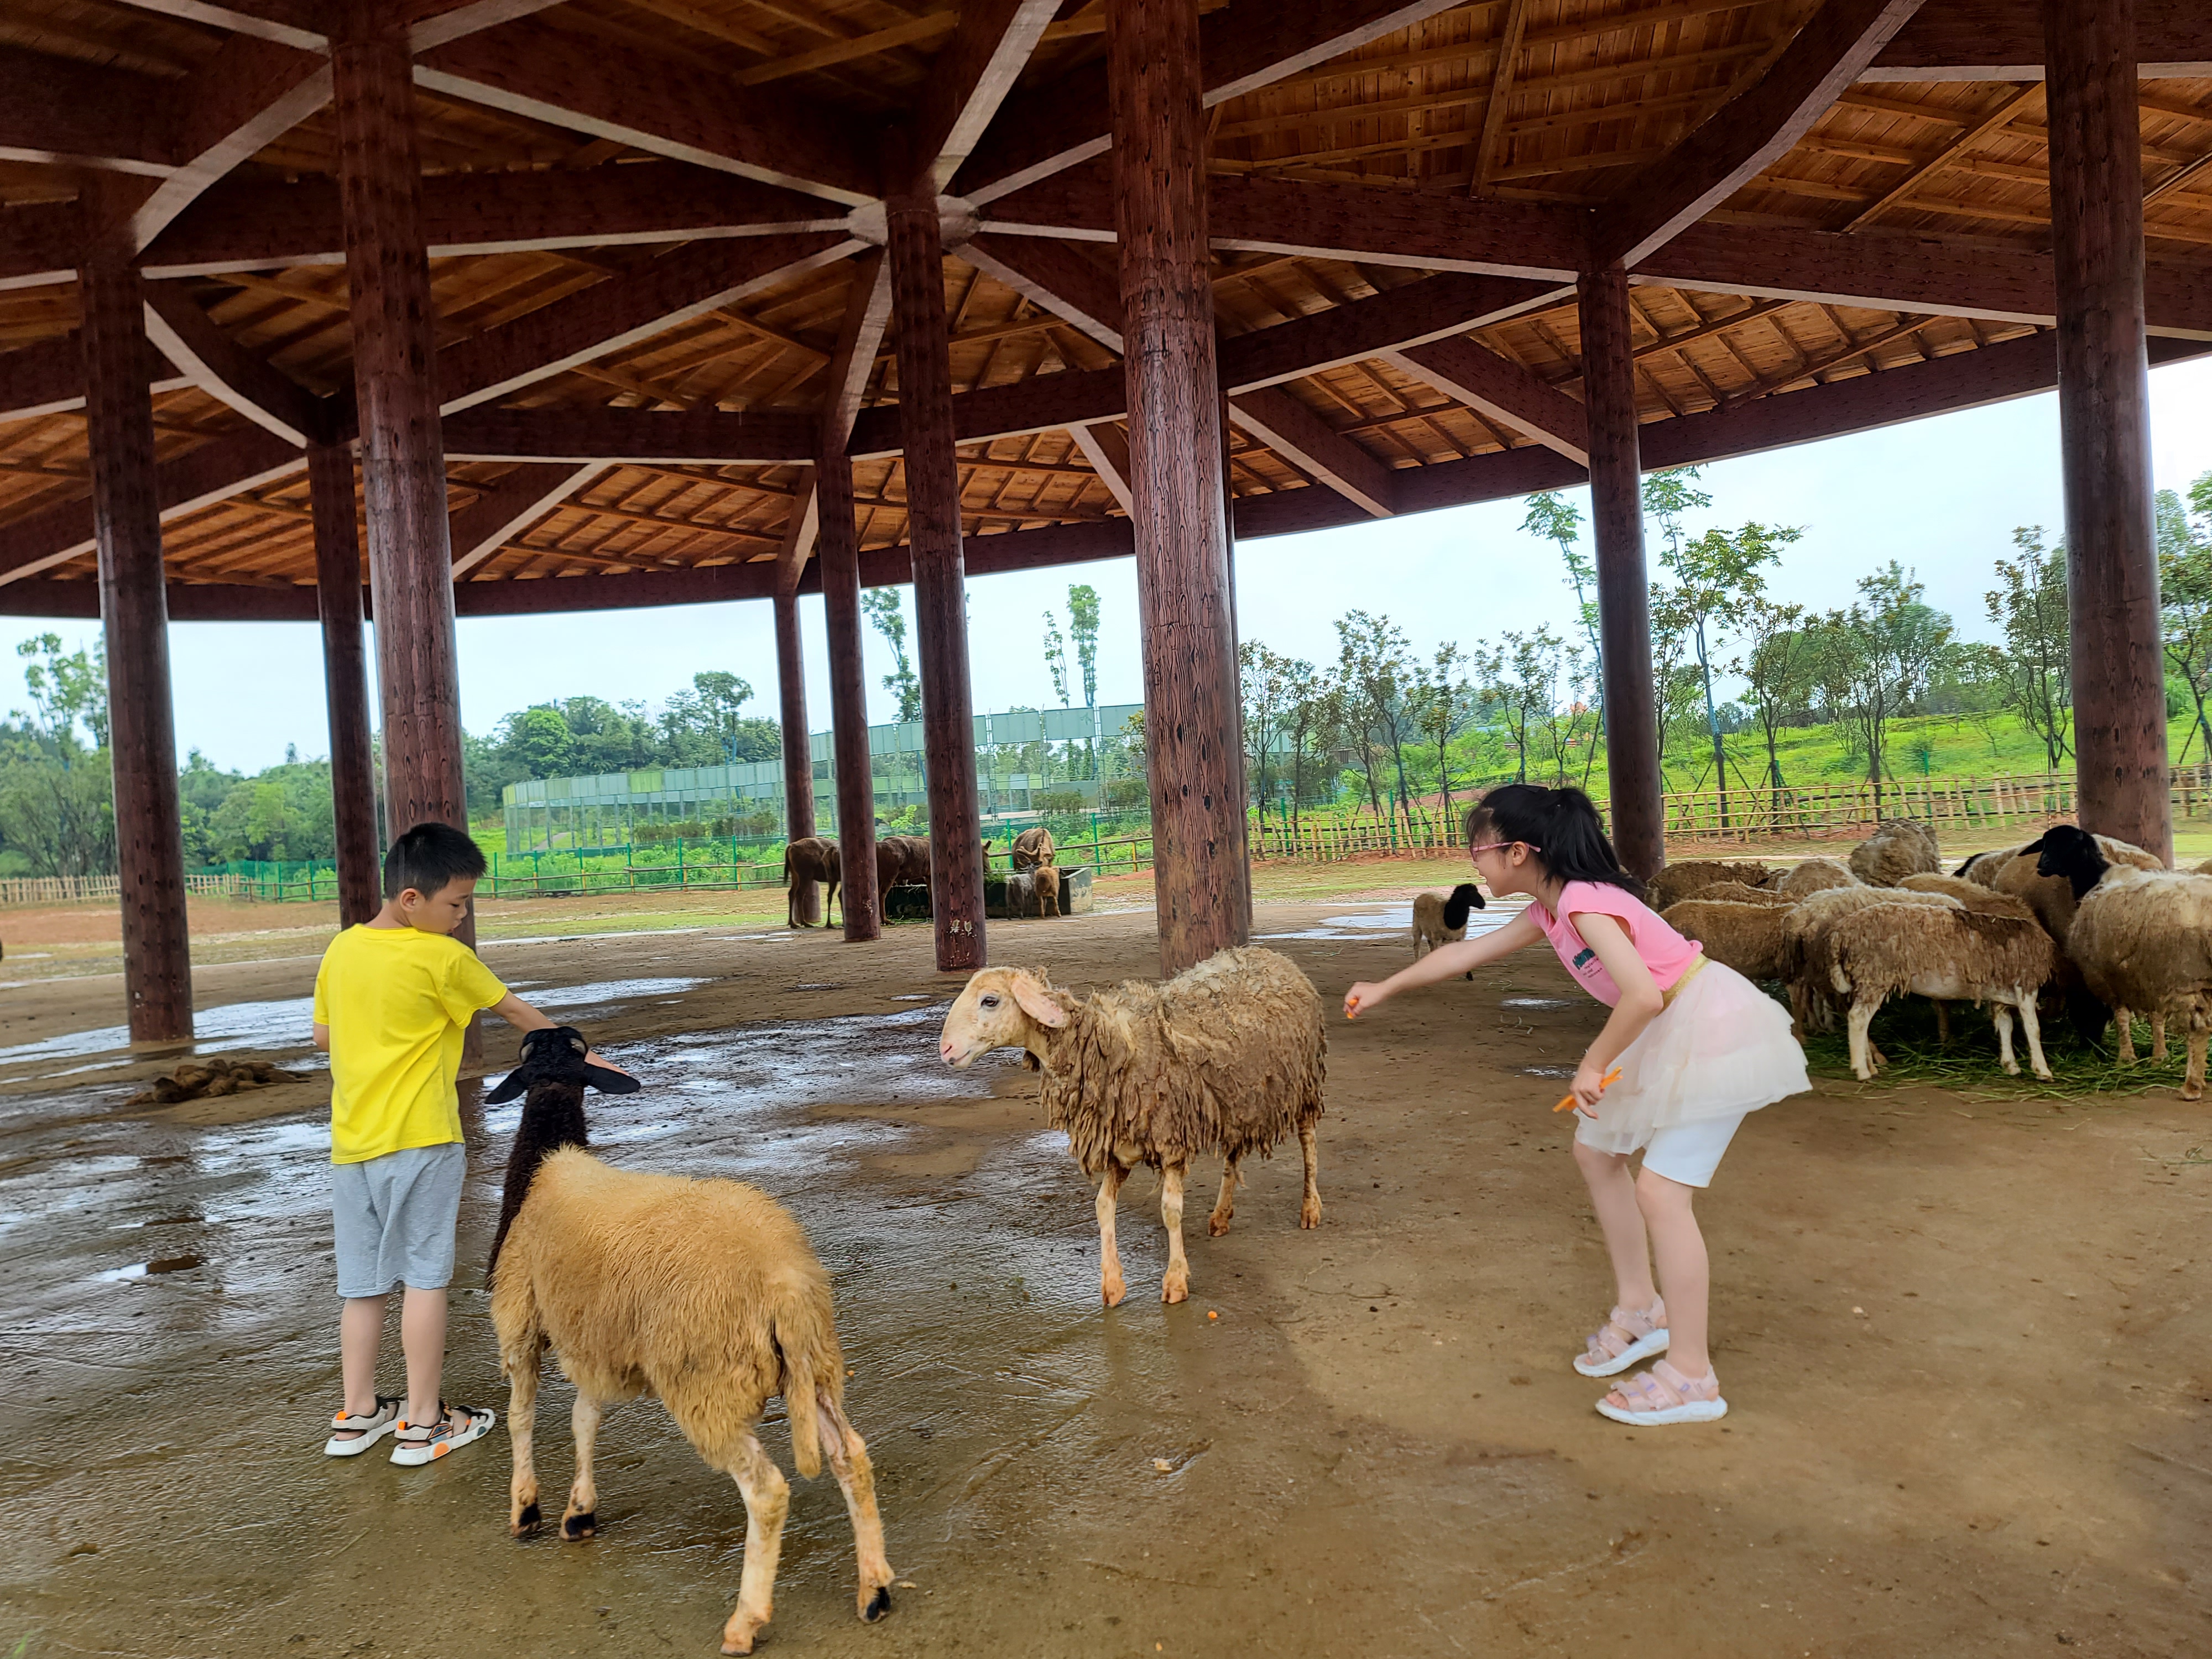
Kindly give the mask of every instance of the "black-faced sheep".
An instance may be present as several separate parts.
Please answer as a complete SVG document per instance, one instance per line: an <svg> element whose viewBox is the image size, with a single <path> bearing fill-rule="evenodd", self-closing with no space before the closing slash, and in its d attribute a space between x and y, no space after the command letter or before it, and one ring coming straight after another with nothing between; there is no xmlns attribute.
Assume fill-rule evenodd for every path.
<svg viewBox="0 0 2212 1659"><path fill-rule="evenodd" d="M1895 886L1905 875L1939 871L1941 856L1933 827L1916 819L1897 819L1884 823L1851 851L1848 866L1854 875L1871 886Z"/></svg>
<svg viewBox="0 0 2212 1659"><path fill-rule="evenodd" d="M786 1401L797 1467L811 1479L826 1454L847 1502L857 1545L860 1617L872 1622L889 1610L893 1571L885 1557L866 1447L842 1412L844 1367L827 1276L797 1222L764 1193L731 1180L692 1180L617 1170L589 1155L582 1102L586 1083L626 1093L635 1082L585 1065L586 1042L571 1027L527 1033L522 1061L485 1099L498 1103L528 1090L510 1161L491 1266L491 1311L510 1388L511 1530L520 1537L541 1524L532 1449L540 1360L549 1346L578 1391L573 1417L578 1468L561 1523L564 1539L588 1537L596 1530L593 1455L600 1419L612 1403L656 1394L703 1461L735 1479L749 1518L738 1599L723 1632L723 1652L747 1654L768 1620L788 1501L788 1483L754 1435L765 1400L780 1394Z"/></svg>
<svg viewBox="0 0 2212 1659"><path fill-rule="evenodd" d="M1843 863L1829 858L1808 858L1784 873L1777 885L1777 890L1788 896L1801 898L1821 890L1856 887L1864 885Z"/></svg>
<svg viewBox="0 0 2212 1659"><path fill-rule="evenodd" d="M1082 999L1053 987L1042 971L990 968L974 975L945 1019L940 1056L957 1070L996 1048L1022 1047L1042 1073L1041 1095L1050 1126L1065 1130L1080 1167L1102 1181L1096 1205L1102 1245L1102 1292L1106 1306L1119 1304L1126 1291L1115 1237L1115 1197L1130 1170L1141 1164L1159 1170L1170 1257L1160 1294L1167 1304L1187 1298L1189 1273L1181 1231L1185 1176L1194 1156L1218 1152L1226 1162L1208 1233L1218 1237L1230 1228L1239 1160L1255 1152L1263 1156L1295 1131L1305 1164L1300 1226L1316 1227L1322 1212L1316 1183L1316 1123L1322 1109L1326 1043L1321 1001L1310 980L1286 957L1259 947L1223 950L1164 984L1133 980Z"/></svg>
<svg viewBox="0 0 2212 1659"><path fill-rule="evenodd" d="M1412 919L1413 958L1417 961L1429 950L1464 939L1470 909L1487 908L1479 888L1472 884L1460 884L1448 895L1421 893L1413 900ZM1463 977L1471 981L1473 975L1471 969Z"/></svg>
<svg viewBox="0 0 2212 1659"><path fill-rule="evenodd" d="M800 894L817 880L827 884L823 908L824 917L835 901L841 874L838 845L833 837L811 836L796 838L787 844L782 868L787 889L787 926L794 927L804 925L799 919Z"/></svg>
<svg viewBox="0 0 2212 1659"><path fill-rule="evenodd" d="M2103 1001L2085 994L2085 982L2070 950L2070 935L2077 902L2073 887L2063 876L2042 872L2039 864L2051 832L2046 832L1996 869L1990 879L1995 889L2025 901L2061 951L2053 988L2066 1003L2072 1023L2087 1041L2100 1042L2108 1019L2118 1028L2118 1057L2125 1064L2136 1060L2132 1033L2133 1011L2124 1006L2107 1008ZM2162 861L2141 848L2101 835L2092 838L2101 858L2110 865L2154 872L2165 870ZM2151 1025L2154 1059L2164 1060L2167 1054L2164 1009L2145 1009ZM2059 825L2067 834L2063 842L2082 834L2073 825Z"/></svg>
<svg viewBox="0 0 2212 1659"><path fill-rule="evenodd" d="M1056 848L1049 830L1039 823L1024 830L1011 843L1009 853L1011 867L1018 872L1054 865Z"/></svg>
<svg viewBox="0 0 2212 1659"><path fill-rule="evenodd" d="M1752 980L1780 979L1783 969L1784 920L1792 907L1712 899L1701 896L1672 904L1661 915L1671 927L1701 945L1707 956Z"/></svg>
<svg viewBox="0 0 2212 1659"><path fill-rule="evenodd" d="M1698 894L1701 889L1723 882L1733 882L1759 888L1772 887L1777 873L1763 863L1740 860L1693 860L1665 865L1650 884L1649 903L1653 909L1663 911L1669 905Z"/></svg>
<svg viewBox="0 0 2212 1659"><path fill-rule="evenodd" d="M1990 1005L2004 1071L2017 1075L2011 1039L2012 1014L2019 1013L2034 1076L2047 1080L2051 1076L2040 1044L2036 1001L2054 966L2055 945L2033 920L1973 912L1948 902L1936 905L1864 908L1829 922L1808 941L1807 969L1826 975L1830 989L1846 1000L1850 1058L1855 1073L1862 1081L1872 1078L1875 1068L1869 1041L1870 1020L1888 996L1917 994L1942 1002L1966 1000Z"/></svg>
<svg viewBox="0 0 2212 1659"><path fill-rule="evenodd" d="M2077 902L2066 947L2091 993L2112 1008L2121 1032L2121 1059L2135 1059L2129 1023L2131 1010L2150 1012L2161 1028L2166 1016L2179 1013L2187 1019L2187 1060L2181 1097L2196 1101L2203 1092L2208 1025L2212 1025L2212 874L2130 868L2106 858L2101 839L2068 825L2047 832L2038 862L2043 874L2065 878Z"/></svg>

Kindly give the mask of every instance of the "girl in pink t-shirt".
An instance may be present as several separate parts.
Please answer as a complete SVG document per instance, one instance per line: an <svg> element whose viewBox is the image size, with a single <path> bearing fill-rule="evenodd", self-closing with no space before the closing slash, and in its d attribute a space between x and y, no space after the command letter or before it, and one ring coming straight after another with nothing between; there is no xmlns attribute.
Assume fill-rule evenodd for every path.
<svg viewBox="0 0 2212 1659"><path fill-rule="evenodd" d="M1711 960L1641 901L1641 884L1622 870L1593 805L1580 790L1511 784L1492 791L1468 813L1467 830L1474 869L1495 895L1527 894L1529 904L1502 928L1439 948L1381 984L1355 983L1345 997L1347 1017L1368 1012L1400 990L1440 981L1546 939L1575 979L1613 1012L1583 1057L1571 1086L1577 1113L1574 1154L1588 1184L1616 1274L1617 1304L1573 1364L1583 1376L1609 1376L1665 1353L1597 1403L1607 1417L1638 1426L1714 1420L1728 1411L1707 1348L1708 1255L1692 1207L1693 1192L1707 1186L1738 1126L1748 1113L1810 1086L1786 1011L1732 969ZM1642 1174L1631 1177L1629 1159L1643 1152Z"/></svg>

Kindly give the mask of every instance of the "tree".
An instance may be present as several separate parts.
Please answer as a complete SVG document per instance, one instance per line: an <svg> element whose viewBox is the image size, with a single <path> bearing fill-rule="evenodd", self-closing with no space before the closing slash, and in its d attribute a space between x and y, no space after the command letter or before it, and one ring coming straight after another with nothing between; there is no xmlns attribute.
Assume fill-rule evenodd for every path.
<svg viewBox="0 0 2212 1659"><path fill-rule="evenodd" d="M1596 596L1596 573L1590 559L1579 544L1583 516L1579 507L1565 501L1558 491L1545 491L1529 496L1521 530L1553 541L1558 545L1577 599L1577 616L1588 642L1593 670L1600 732L1604 730L1604 693L1601 639L1601 615Z"/></svg>
<svg viewBox="0 0 2212 1659"><path fill-rule="evenodd" d="M1779 562L1781 548L1797 540L1802 532L1795 528L1747 522L1734 533L1716 527L1694 539L1685 539L1679 528L1676 511L1662 507L1660 515L1668 532L1668 548L1661 562L1674 576L1654 624L1681 629L1691 648L1705 719L1723 824L1728 824L1727 762L1713 682L1716 653L1726 634L1739 625L1747 605L1764 594L1765 568ZM1674 490L1662 493L1661 500L1704 507L1711 499L1676 481ZM1651 504L1654 484L1677 476L1665 473L1646 482L1646 505Z"/></svg>
<svg viewBox="0 0 2212 1659"><path fill-rule="evenodd" d="M2170 672L2185 683L2197 716L2191 740L2202 737L2208 757L2212 757L2212 719L2208 719L2207 699L2212 696L2212 534L2199 527L2174 491L2160 490L2155 499L2163 644ZM2192 484L2191 497L2198 516L2212 520L2212 471Z"/></svg>
<svg viewBox="0 0 2212 1659"><path fill-rule="evenodd" d="M1264 816L1271 766L1281 743L1282 730L1300 684L1312 677L1311 663L1285 658L1255 639L1238 643L1240 685L1248 778L1255 781L1253 794Z"/></svg>
<svg viewBox="0 0 2212 1659"><path fill-rule="evenodd" d="M1044 613L1046 629L1044 639L1045 660L1055 694L1061 707L1069 707L1069 680L1066 644L1062 635L1054 612L1048 609Z"/></svg>
<svg viewBox="0 0 2212 1659"><path fill-rule="evenodd" d="M1435 746L1442 812L1448 829L1452 821L1452 798L1449 764L1449 746L1473 719L1476 694L1465 676L1469 659L1454 642L1441 643L1426 669L1418 672L1415 685L1415 724L1425 738Z"/></svg>
<svg viewBox="0 0 2212 1659"><path fill-rule="evenodd" d="M1390 750L1397 779L1399 800L1404 804L1410 826L1411 801L1403 759L1404 741L1416 732L1407 697L1416 672L1403 631L1386 619L1354 609L1335 622L1340 648L1338 678L1347 700L1355 738L1365 760L1370 802L1380 817L1382 811L1374 781L1375 740L1379 737Z"/></svg>
<svg viewBox="0 0 2212 1659"><path fill-rule="evenodd" d="M1069 632L1074 647L1086 708L1097 707L1097 644L1101 617L1101 602L1096 589L1086 584L1077 584L1068 588Z"/></svg>
<svg viewBox="0 0 2212 1659"><path fill-rule="evenodd" d="M1819 629L1819 684L1832 714L1851 728L1863 751L1879 815L1888 726L1921 695L1950 647L1954 631L1950 617L1923 603L1923 586L1894 560L1856 584L1863 598L1847 610L1828 612Z"/></svg>
<svg viewBox="0 0 2212 1659"><path fill-rule="evenodd" d="M1650 590L1649 609L1652 655L1657 757L1663 778L1670 737L1680 727L1699 696L1699 681L1686 629L1669 618L1666 591L1653 583Z"/></svg>
<svg viewBox="0 0 2212 1659"><path fill-rule="evenodd" d="M1580 647L1560 641L1553 658L1553 678L1545 690L1531 726L1540 741L1554 786L1567 784L1573 749L1585 747L1585 781L1595 743L1583 744L1584 738L1594 736L1594 726L1587 698L1591 684L1587 659Z"/></svg>
<svg viewBox="0 0 2212 1659"><path fill-rule="evenodd" d="M2071 751L2070 644L2066 562L2063 543L2046 550L2040 526L2016 527L2013 538L2018 556L1994 562L1999 587L1984 594L1988 617L2001 629L2004 646L1995 659L2003 702L2045 745L2047 769L2055 772Z"/></svg>
<svg viewBox="0 0 2212 1659"><path fill-rule="evenodd" d="M47 632L19 643L32 709L11 715L21 724L0 751L0 843L37 875L77 876L109 873L116 867L112 770L107 752L105 650L97 641L90 651L64 652L59 635Z"/></svg>
<svg viewBox="0 0 2212 1659"><path fill-rule="evenodd" d="M1819 660L1813 637L1805 630L1805 611L1802 605L1777 603L1761 593L1744 605L1739 618L1739 642L1744 648L1729 667L1747 682L1752 709L1761 727L1768 756L1768 785L1778 793L1785 787L1778 759L1778 731L1800 715L1812 697L1817 682Z"/></svg>
<svg viewBox="0 0 2212 1659"><path fill-rule="evenodd" d="M1299 803L1316 793L1317 776L1344 726L1344 701L1340 689L1332 675L1314 672L1310 665L1300 665L1308 671L1298 679L1297 693L1282 717L1282 731L1288 747L1291 775L1290 790L1293 835L1299 823Z"/></svg>
<svg viewBox="0 0 2212 1659"><path fill-rule="evenodd" d="M16 653L26 660L24 680L34 708L30 717L17 710L14 717L28 721L48 739L74 738L81 724L92 750L106 750L108 740L105 637L96 638L89 652L82 647L73 653L64 653L59 635L49 631L19 642Z"/></svg>
<svg viewBox="0 0 2212 1659"><path fill-rule="evenodd" d="M1501 647L1480 653L1475 659L1483 696L1497 710L1516 754L1516 782L1528 782L1529 752L1538 736L1536 724L1552 715L1562 658L1562 641L1545 625L1531 635L1506 632Z"/></svg>
<svg viewBox="0 0 2212 1659"><path fill-rule="evenodd" d="M745 722L741 713L742 706L755 696L750 684L732 672L710 670L693 675L695 706L703 734L710 737L720 750L726 764L738 760L738 736Z"/></svg>
<svg viewBox="0 0 2212 1659"><path fill-rule="evenodd" d="M898 590L892 588L867 589L861 596L861 605L872 624L890 647L895 660L894 672L883 677L880 684L897 697L897 720L908 723L921 718L921 697L917 678L908 659L906 646L908 629Z"/></svg>

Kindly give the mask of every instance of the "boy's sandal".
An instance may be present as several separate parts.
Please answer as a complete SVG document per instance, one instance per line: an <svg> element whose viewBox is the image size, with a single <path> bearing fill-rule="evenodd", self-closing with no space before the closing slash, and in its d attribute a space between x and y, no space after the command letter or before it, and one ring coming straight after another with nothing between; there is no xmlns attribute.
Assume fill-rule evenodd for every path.
<svg viewBox="0 0 2212 1659"><path fill-rule="evenodd" d="M367 1451L374 1443L399 1426L399 1411L404 1401L399 1396L375 1396L375 1410L370 1414L338 1413L331 1420L332 1431L323 1449L330 1456L353 1456Z"/></svg>
<svg viewBox="0 0 2212 1659"><path fill-rule="evenodd" d="M441 1401L440 1421L428 1425L400 1424L397 1443L390 1459L395 1465L415 1466L428 1463L489 1433L495 1422L495 1415L490 1409L465 1407L449 1407Z"/></svg>
<svg viewBox="0 0 2212 1659"><path fill-rule="evenodd" d="M1609 1377L1646 1358L1666 1352L1669 1343L1663 1299L1655 1299L1649 1308L1640 1312L1617 1306L1611 1310L1607 1325L1589 1337L1585 1352L1572 1362L1578 1373L1589 1377Z"/></svg>
<svg viewBox="0 0 2212 1659"><path fill-rule="evenodd" d="M1710 1371L1703 1378L1691 1379L1663 1358L1656 1362L1649 1371L1636 1374L1597 1403L1596 1410L1612 1420L1638 1427L1715 1421L1727 1413L1727 1402L1720 1395L1717 1373Z"/></svg>

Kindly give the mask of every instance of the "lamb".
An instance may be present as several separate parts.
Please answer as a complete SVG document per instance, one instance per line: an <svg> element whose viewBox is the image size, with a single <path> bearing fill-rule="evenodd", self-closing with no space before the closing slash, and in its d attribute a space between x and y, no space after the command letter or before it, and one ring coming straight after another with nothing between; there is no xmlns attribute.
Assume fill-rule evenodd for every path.
<svg viewBox="0 0 2212 1659"><path fill-rule="evenodd" d="M1936 872L1941 868L1939 851L1933 827L1915 819L1897 819L1880 824L1872 836L1854 848L1848 862L1853 874L1870 885L1893 886L1906 874Z"/></svg>
<svg viewBox="0 0 2212 1659"><path fill-rule="evenodd" d="M1194 1155L1218 1151L1226 1164L1208 1232L1218 1237L1230 1229L1239 1160L1255 1151L1264 1156L1295 1129L1304 1160L1301 1227L1319 1225L1315 1125L1323 1109L1326 1042L1321 1000L1310 981L1287 957L1259 947L1223 950L1164 984L1133 980L1081 999L1052 986L1042 971L988 968L974 975L944 1021L939 1054L957 1070L996 1048L1022 1047L1042 1073L1041 1095L1050 1126L1066 1130L1072 1152L1085 1173L1102 1178L1096 1206L1101 1240L1103 1302L1111 1308L1126 1294L1114 1227L1115 1195L1131 1168L1142 1163L1162 1173L1162 1217L1170 1251L1160 1297L1170 1304L1187 1299L1189 1274L1181 1231L1185 1175Z"/></svg>
<svg viewBox="0 0 2212 1659"><path fill-rule="evenodd" d="M2035 1077L2051 1079L2040 1044L2037 1000L2055 964L2056 946L2033 919L1984 914L1945 905L1865 908L1832 921L1809 942L1808 966L1825 973L1830 988L1847 1000L1850 1050L1854 1073L1863 1082L1875 1073L1868 1036L1872 1017L1888 997L1899 993L1991 1004L2002 1067L2011 1076L2019 1074L2011 1040L2012 1015L2018 1012Z"/></svg>
<svg viewBox="0 0 2212 1659"><path fill-rule="evenodd" d="M503 1371L510 1378L511 1533L522 1537L542 1524L532 1451L540 1360L550 1346L578 1391L573 1417L578 1468L560 1525L564 1539L588 1538L596 1531L593 1457L599 1422L610 1404L654 1393L704 1461L735 1478L749 1518L738 1601L723 1631L722 1651L744 1655L768 1620L788 1501L788 1484L753 1432L769 1395L784 1397L799 1471L815 1477L825 1452L845 1498L857 1546L859 1616L872 1623L889 1611L893 1571L885 1556L867 1449L842 1412L844 1367L827 1276L795 1219L757 1188L727 1180L691 1180L614 1169L588 1153L583 1089L633 1092L635 1080L586 1063L586 1042L572 1027L528 1032L520 1064L485 1097L495 1103L528 1091L508 1166L488 1279Z"/></svg>
<svg viewBox="0 0 2212 1659"><path fill-rule="evenodd" d="M1413 902L1412 920L1413 957L1418 962L1425 951L1464 939L1469 909L1487 908L1479 888L1473 884L1459 884L1446 896L1426 892L1417 896ZM1471 969L1463 977L1471 981L1473 975Z"/></svg>
<svg viewBox="0 0 2212 1659"><path fill-rule="evenodd" d="M803 888L817 881L827 882L823 914L826 920L830 907L835 901L841 874L838 845L833 837L807 836L790 840L785 849L783 872L787 889L787 926L796 927L804 925L799 919L799 898Z"/></svg>
<svg viewBox="0 0 2212 1659"><path fill-rule="evenodd" d="M1009 854L1012 868L1018 872L1054 865L1056 850L1050 830L1040 823L1022 831L1011 844Z"/></svg>
<svg viewBox="0 0 2212 1659"><path fill-rule="evenodd" d="M2203 1094L2208 1028L2212 1028L2212 873L2130 868L2106 857L2103 842L2072 826L2057 826L2046 834L2038 864L2044 874L2065 878L2077 902L2067 947L2091 993L2112 1007L2121 1034L2120 1059L2135 1059L2128 1011L2149 1010L2157 1017L2182 1012L2187 1018L2187 1057L2181 1098L2195 1101Z"/></svg>
<svg viewBox="0 0 2212 1659"><path fill-rule="evenodd" d="M1040 864L1030 874L1037 904L1039 918L1060 915L1060 873L1051 863Z"/></svg>
<svg viewBox="0 0 2212 1659"><path fill-rule="evenodd" d="M1650 884L1649 902L1652 908L1662 911L1674 902L1697 894L1700 889L1722 882L1738 882L1753 887L1771 887L1776 873L1764 864L1735 860L1698 860L1669 864L1662 867Z"/></svg>
<svg viewBox="0 0 2212 1659"><path fill-rule="evenodd" d="M1801 898L1819 891L1865 885L1843 863L1827 858L1808 858L1783 875L1776 890L1794 898Z"/></svg>
<svg viewBox="0 0 2212 1659"><path fill-rule="evenodd" d="M1699 896L1677 902L1661 913L1662 919L1684 936L1699 944L1708 957L1755 981L1782 977L1783 919L1792 907L1752 903Z"/></svg>

